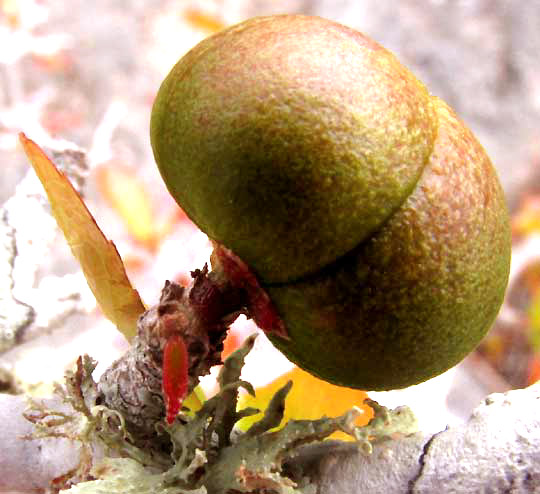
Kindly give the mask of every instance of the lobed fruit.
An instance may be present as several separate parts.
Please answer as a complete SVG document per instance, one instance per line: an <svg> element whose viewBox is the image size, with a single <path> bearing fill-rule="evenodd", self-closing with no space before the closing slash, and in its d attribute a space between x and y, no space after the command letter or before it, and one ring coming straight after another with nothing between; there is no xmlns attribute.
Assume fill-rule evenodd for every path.
<svg viewBox="0 0 540 494"><path fill-rule="evenodd" d="M211 238L229 248L250 266L274 303L290 335L290 341L269 334L274 344L298 365L329 382L363 389L390 389L420 382L449 368L471 351L489 328L502 302L509 270L510 238L508 215L502 191L488 156L472 134L444 102L433 96L391 53L357 31L323 19L309 16L284 15L251 19L202 41L177 63L161 86L152 110L151 137L155 159L169 191L191 218Z"/></svg>

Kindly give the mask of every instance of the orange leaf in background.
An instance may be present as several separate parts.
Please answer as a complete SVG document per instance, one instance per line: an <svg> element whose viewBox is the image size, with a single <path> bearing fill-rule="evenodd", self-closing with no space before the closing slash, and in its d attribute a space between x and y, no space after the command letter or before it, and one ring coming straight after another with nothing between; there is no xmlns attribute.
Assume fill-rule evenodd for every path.
<svg viewBox="0 0 540 494"><path fill-rule="evenodd" d="M522 297L526 297L531 300L531 304L536 300L540 300L540 262L536 260L531 260L524 268L517 281L516 285L518 285L523 293Z"/></svg>
<svg viewBox="0 0 540 494"><path fill-rule="evenodd" d="M184 16L187 21L194 27L198 29L212 33L219 31L225 28L227 25L220 20L215 17L201 11L193 8L189 8L184 11Z"/></svg>
<svg viewBox="0 0 540 494"><path fill-rule="evenodd" d="M265 410L273 395L289 381L293 380L293 386L287 397L284 418L282 426L289 420L311 419L316 420L322 416L335 417L341 415L355 406L360 408L365 412L357 418L356 425L366 425L373 416L373 410L363 403L367 397L367 392L333 385L317 378L297 367L296 367L269 384L255 390L257 396L242 395L239 401L239 409L247 407L254 407L261 410ZM238 424L242 430L246 430L255 422L261 418L262 413L242 419ZM336 432L330 438L352 440L346 433Z"/></svg>
<svg viewBox="0 0 540 494"><path fill-rule="evenodd" d="M242 343L241 338L231 328L228 332L226 337L223 343L223 350L220 357L224 360L233 352L240 347Z"/></svg>
<svg viewBox="0 0 540 494"><path fill-rule="evenodd" d="M540 196L534 195L525 198L516 213L512 219L512 230L514 235L528 235L535 232L540 233Z"/></svg>
<svg viewBox="0 0 540 494"><path fill-rule="evenodd" d="M531 360L529 367L528 384L531 385L538 381L540 381L540 356L536 354Z"/></svg>
<svg viewBox="0 0 540 494"><path fill-rule="evenodd" d="M89 285L104 315L130 340L135 336L137 319L145 309L137 291L133 289L127 276L122 261L114 244L105 237L80 196L63 173L61 173L43 152L38 145L21 133L19 137L24 150L43 186L50 202L53 214L69 245L73 254L80 264Z"/></svg>
<svg viewBox="0 0 540 494"><path fill-rule="evenodd" d="M20 24L20 6L16 0L2 0L0 3L0 13L2 17L5 16L7 23L11 28L17 28Z"/></svg>
<svg viewBox="0 0 540 494"><path fill-rule="evenodd" d="M37 54L37 53L32 54L33 61L37 64L40 69L47 71L59 73L70 71L74 65L74 59L65 51L58 50L54 53L46 53L48 54L41 53Z"/></svg>
<svg viewBox="0 0 540 494"><path fill-rule="evenodd" d="M104 197L121 217L129 232L136 240L151 250L155 250L163 236L167 233L171 226L170 221L167 225L159 224L155 220L153 208L147 188L140 178L136 176L132 170L115 162L110 162L97 168L97 181L100 191Z"/></svg>

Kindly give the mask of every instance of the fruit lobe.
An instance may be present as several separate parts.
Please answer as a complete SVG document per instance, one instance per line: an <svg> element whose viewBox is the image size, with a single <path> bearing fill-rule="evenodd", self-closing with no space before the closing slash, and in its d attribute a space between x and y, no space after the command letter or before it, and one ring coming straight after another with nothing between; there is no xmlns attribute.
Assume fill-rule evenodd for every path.
<svg viewBox="0 0 540 494"><path fill-rule="evenodd" d="M388 52L370 40L349 28L317 18L302 16L280 16L254 19L209 38L199 44L178 63L164 81L153 108L151 124L152 145L158 165L169 190L191 218L211 238L227 246L248 264L264 283L287 282L315 272L357 246L392 215L411 192L431 153L436 133L436 119L427 89Z"/></svg>
<svg viewBox="0 0 540 494"><path fill-rule="evenodd" d="M471 133L444 102L429 95L425 87L387 51L361 34L324 19L304 16L275 16L249 20L203 41L177 63L160 88L152 113L151 136L156 161L172 195L204 232L239 256L254 271L285 324L290 340L268 335L275 345L301 367L330 382L364 389L385 389L407 386L436 375L458 362L477 344L491 324L502 302L509 269L510 237L508 216L501 187L487 155Z"/></svg>

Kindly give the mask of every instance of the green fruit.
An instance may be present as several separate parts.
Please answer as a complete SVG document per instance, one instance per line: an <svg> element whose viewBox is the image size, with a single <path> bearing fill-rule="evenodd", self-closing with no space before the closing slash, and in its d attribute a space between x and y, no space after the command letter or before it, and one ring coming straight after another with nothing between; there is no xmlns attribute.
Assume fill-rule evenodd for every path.
<svg viewBox="0 0 540 494"><path fill-rule="evenodd" d="M433 96L391 53L360 33L321 18L291 15L256 18L232 27L201 42L177 63L161 86L152 111L151 136L155 158L169 191L191 218L208 236L229 248L249 265L272 299L290 335L290 341L270 336L275 345L299 366L330 382L363 389L385 389L408 386L438 374L460 361L482 338L498 312L507 282L510 254L509 220L503 194L492 165L477 140L444 102Z"/></svg>

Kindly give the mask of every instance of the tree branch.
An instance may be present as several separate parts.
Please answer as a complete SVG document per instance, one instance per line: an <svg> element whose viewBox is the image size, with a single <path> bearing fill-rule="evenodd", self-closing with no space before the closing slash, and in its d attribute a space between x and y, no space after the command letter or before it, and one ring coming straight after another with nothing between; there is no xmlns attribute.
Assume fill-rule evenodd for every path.
<svg viewBox="0 0 540 494"><path fill-rule="evenodd" d="M488 396L473 412L468 422L460 426L450 428L431 436L420 433L396 440L392 440L376 445L372 455L366 456L349 444L324 444L307 447L296 461L305 471L309 471L319 487L318 494L400 493L425 494L436 492L453 492L463 494L483 492L507 492L534 493L540 491L540 382L526 389Z"/></svg>
<svg viewBox="0 0 540 494"><path fill-rule="evenodd" d="M21 340L27 340L40 334L43 328L51 329L68 315L82 310L81 289L86 290L86 284L82 276L63 279L57 290L51 290L51 278L42 289L34 288L37 271L50 249L58 232L55 220L51 215L49 205L42 187L33 171L31 169L18 186L15 193L0 209L0 354L8 350ZM85 153L77 149L66 148L67 144L63 142L57 144L63 150L49 149L49 154L69 178L79 193L84 185L87 166Z"/></svg>
<svg viewBox="0 0 540 494"><path fill-rule="evenodd" d="M287 470L302 475L309 475L318 487L318 494L400 493L425 494L440 491L464 494L482 492L508 492L533 493L540 489L540 383L526 389L488 396L475 410L467 423L432 435L420 433L375 444L371 456L359 450L355 444L329 441L303 448L298 456L288 462ZM4 419L0 432L0 442L3 446L0 458L0 493L15 489L24 492L47 487L51 480L72 468L78 461L79 449L77 445L64 439L45 439L23 440L19 437L31 432L31 426L22 416L25 404L24 396L0 395L0 414Z"/></svg>

